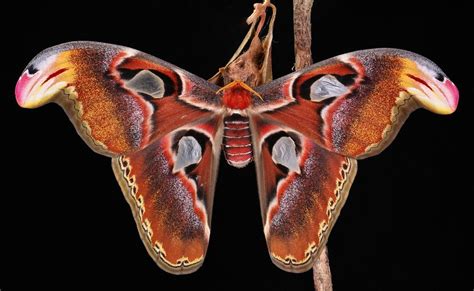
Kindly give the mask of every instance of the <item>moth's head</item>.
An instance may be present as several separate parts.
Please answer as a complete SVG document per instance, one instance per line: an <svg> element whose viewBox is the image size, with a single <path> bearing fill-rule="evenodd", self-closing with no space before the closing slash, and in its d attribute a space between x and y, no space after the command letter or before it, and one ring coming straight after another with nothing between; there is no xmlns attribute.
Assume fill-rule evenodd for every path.
<svg viewBox="0 0 474 291"><path fill-rule="evenodd" d="M425 58L415 54L411 54L402 58L403 68L401 79L401 84L406 91L415 98L419 105L426 109L439 114L452 114L456 109L458 104L459 96L458 90L454 84L437 65Z"/></svg>
<svg viewBox="0 0 474 291"><path fill-rule="evenodd" d="M68 60L67 52L46 55L42 55L42 57L33 59L28 65L20 77L16 85L15 92L17 102L21 107L28 108L34 108L39 107L47 103L51 102L53 97L57 96L59 92L67 87L72 83L73 71L69 65L67 60Z"/></svg>

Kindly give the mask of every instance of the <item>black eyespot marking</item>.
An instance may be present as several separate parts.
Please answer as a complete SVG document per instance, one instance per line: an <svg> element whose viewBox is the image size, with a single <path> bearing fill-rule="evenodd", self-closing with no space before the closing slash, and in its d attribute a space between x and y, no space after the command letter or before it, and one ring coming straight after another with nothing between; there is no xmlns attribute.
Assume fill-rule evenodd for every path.
<svg viewBox="0 0 474 291"><path fill-rule="evenodd" d="M442 75L444 74L439 73L435 73L435 74L434 78L439 81L442 82L446 79L446 76Z"/></svg>
<svg viewBox="0 0 474 291"><path fill-rule="evenodd" d="M36 74L34 73L38 72L38 69L33 66L34 65L29 65L26 69L27 72L28 70L28 74L31 75Z"/></svg>

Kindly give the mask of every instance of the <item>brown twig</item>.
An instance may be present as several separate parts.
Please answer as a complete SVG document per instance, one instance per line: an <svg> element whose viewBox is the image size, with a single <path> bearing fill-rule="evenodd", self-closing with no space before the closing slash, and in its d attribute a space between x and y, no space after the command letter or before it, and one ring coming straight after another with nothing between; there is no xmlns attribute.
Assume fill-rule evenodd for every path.
<svg viewBox="0 0 474 291"><path fill-rule="evenodd" d="M312 64L312 57L311 46L312 42L311 33L311 11L313 3L313 0L293 0L294 24L294 38L295 60L295 70L299 70ZM327 248L325 245L320 253L319 257L315 262L313 269L313 277L315 289L317 291L332 291L332 281Z"/></svg>
<svg viewBox="0 0 474 291"><path fill-rule="evenodd" d="M311 45L312 41L311 34L311 11L313 3L313 0L293 0L294 24L294 37L295 59L295 69L298 70L303 68L312 64L312 60Z"/></svg>
<svg viewBox="0 0 474 291"><path fill-rule="evenodd" d="M333 290L332 287L332 281L328 255L328 251L326 246L324 246L317 261L315 263L313 267L313 277L315 289L317 291L329 291Z"/></svg>

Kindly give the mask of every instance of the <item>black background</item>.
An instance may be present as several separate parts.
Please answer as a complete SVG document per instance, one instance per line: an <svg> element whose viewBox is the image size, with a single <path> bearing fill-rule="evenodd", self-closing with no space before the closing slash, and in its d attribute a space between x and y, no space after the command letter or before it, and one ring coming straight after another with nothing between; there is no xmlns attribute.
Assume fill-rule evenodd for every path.
<svg viewBox="0 0 474 291"><path fill-rule="evenodd" d="M51 105L35 110L19 109L14 98L15 82L30 59L46 47L71 40L91 40L121 44L152 54L205 78L212 76L231 56L246 32L245 18L252 12L252 1L163 1L155 0L89 4L76 2L26 4L20 1L3 10L1 23L3 56L0 111L3 179L0 197L0 287L2 291L29 286L41 289L79 287L116 286L156 290L218 290L252 288L259 290L312 290L312 273L292 274L281 271L270 262L263 234L253 165L239 171L222 162L215 198L211 239L205 263L196 273L185 276L170 275L159 269L148 255L139 237L131 213L110 168L110 159L94 154L81 140L60 107ZM377 47L398 47L419 53L435 61L458 86L461 96L458 112L449 116L440 116L421 110L412 115L392 145L379 156L359 162L359 170L348 200L328 242L335 290L473 290L472 242L469 238L473 231L472 205L472 125L474 89L472 82L472 25L468 6L459 0L436 3L429 1L350 1L316 0L313 12L313 54L316 61L354 50ZM274 76L278 77L291 72L293 60L291 1L275 1L279 9L274 38Z"/></svg>

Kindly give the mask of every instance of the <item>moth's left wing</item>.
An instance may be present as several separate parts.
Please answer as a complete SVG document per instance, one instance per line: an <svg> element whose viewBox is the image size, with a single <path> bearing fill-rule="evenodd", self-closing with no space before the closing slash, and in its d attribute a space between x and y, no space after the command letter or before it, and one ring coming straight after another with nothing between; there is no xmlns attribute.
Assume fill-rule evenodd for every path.
<svg viewBox="0 0 474 291"><path fill-rule="evenodd" d="M152 56L127 47L95 42L70 42L47 49L36 56L29 64L17 83L16 92L17 101L22 107L33 108L52 102L58 103L65 111L83 139L97 153L112 157L114 172L130 205L142 239L147 249L159 266L171 273L188 273L194 271L202 264L208 244L212 206L222 135L222 107L215 93L218 87L171 64Z"/></svg>
<svg viewBox="0 0 474 291"><path fill-rule="evenodd" d="M256 89L263 99L255 98L249 113L251 125L262 215L268 247L272 259L279 267L288 271L297 272L308 270L324 245L343 205L356 172L356 160L378 154L389 145L410 113L417 108L423 107L436 113L447 114L455 111L458 100L458 92L455 86L434 63L421 56L405 51L393 49L375 49L350 53L332 58L271 82Z"/></svg>
<svg viewBox="0 0 474 291"><path fill-rule="evenodd" d="M16 97L19 105L26 108L35 108L51 102L59 104L65 111L79 134L90 147L98 153L112 157L142 149L157 139L181 126L188 124L200 119L206 119L215 112L221 110L220 99L216 97L217 86L162 60L148 54L127 47L104 43L79 41L61 44L47 49L38 54L29 64L18 81L16 87Z"/></svg>
<svg viewBox="0 0 474 291"><path fill-rule="evenodd" d="M141 237L150 255L160 267L168 272L176 274L184 274L193 272L202 265L206 252L209 240L213 198L217 174L222 136L222 115L216 115L209 120L180 128L162 137L140 151L111 159L115 175L132 210Z"/></svg>

